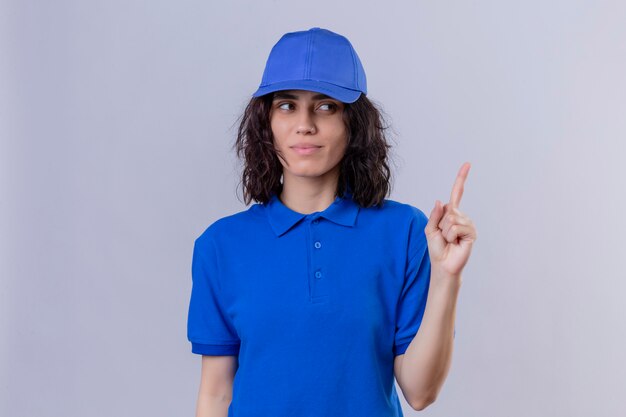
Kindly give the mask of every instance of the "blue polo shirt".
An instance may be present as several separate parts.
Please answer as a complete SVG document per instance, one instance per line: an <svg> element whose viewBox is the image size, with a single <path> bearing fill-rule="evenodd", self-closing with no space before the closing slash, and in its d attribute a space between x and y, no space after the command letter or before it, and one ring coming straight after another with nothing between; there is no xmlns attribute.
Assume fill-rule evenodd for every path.
<svg viewBox="0 0 626 417"><path fill-rule="evenodd" d="M421 209L385 198L383 207L364 208L356 205L349 190L344 197L338 197L323 211L307 214L298 213L284 205L275 194L267 204L255 203L246 210L215 220L194 242L192 266L192 287L188 315L187 334L193 353L205 355L238 355L238 365L228 417L280 417L361 416L394 417L403 415L394 382L394 356L404 353L420 327L427 300L431 268L424 229L428 219Z"/></svg>

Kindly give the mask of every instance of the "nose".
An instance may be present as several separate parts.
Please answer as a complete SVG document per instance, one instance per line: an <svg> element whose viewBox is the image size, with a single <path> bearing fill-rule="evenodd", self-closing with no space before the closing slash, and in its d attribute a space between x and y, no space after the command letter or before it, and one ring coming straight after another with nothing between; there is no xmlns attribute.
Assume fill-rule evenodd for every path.
<svg viewBox="0 0 626 417"><path fill-rule="evenodd" d="M297 133L302 133L306 134L308 132L312 134L315 133L316 129L308 110L302 110L299 118L297 128Z"/></svg>

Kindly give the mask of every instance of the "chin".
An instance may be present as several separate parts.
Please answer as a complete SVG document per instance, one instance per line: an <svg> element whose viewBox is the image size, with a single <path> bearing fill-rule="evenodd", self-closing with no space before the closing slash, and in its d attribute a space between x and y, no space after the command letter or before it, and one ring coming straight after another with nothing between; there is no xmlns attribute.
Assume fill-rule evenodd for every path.
<svg viewBox="0 0 626 417"><path fill-rule="evenodd" d="M325 174L325 172L311 171L300 171L296 172L291 172L291 175L295 177L319 177Z"/></svg>
<svg viewBox="0 0 626 417"><path fill-rule="evenodd" d="M296 177L318 177L323 175L327 173L328 171L323 170L314 168L315 167L302 167L304 168L296 169L292 169L288 170L289 174Z"/></svg>

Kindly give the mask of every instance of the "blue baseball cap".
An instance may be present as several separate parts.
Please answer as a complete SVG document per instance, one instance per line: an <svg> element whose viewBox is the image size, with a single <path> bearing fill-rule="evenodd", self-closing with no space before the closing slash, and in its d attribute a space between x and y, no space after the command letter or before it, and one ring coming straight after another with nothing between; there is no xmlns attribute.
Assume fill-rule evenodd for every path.
<svg viewBox="0 0 626 417"><path fill-rule="evenodd" d="M251 96L258 97L276 91L294 89L314 91L325 94L344 103L351 103L357 100L362 93L367 94L366 76L361 62L354 48L346 37L323 28L314 27L306 31L289 32L283 35L273 47L267 60L261 83L257 91Z"/></svg>

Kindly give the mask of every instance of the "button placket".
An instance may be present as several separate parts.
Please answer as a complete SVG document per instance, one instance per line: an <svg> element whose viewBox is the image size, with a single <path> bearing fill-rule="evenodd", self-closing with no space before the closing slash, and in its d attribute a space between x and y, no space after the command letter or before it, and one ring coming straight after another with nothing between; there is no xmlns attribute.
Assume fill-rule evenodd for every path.
<svg viewBox="0 0 626 417"><path fill-rule="evenodd" d="M309 249L311 256L312 264L311 262L312 269L311 274L313 282L311 284L311 295L314 300L319 300L313 302L319 302L320 298L326 297L328 294L328 283L325 278L325 265L322 264L322 260L325 259L320 251L323 250L322 239L320 235L320 230L318 227L320 220L319 218L313 218L310 223L310 234Z"/></svg>

